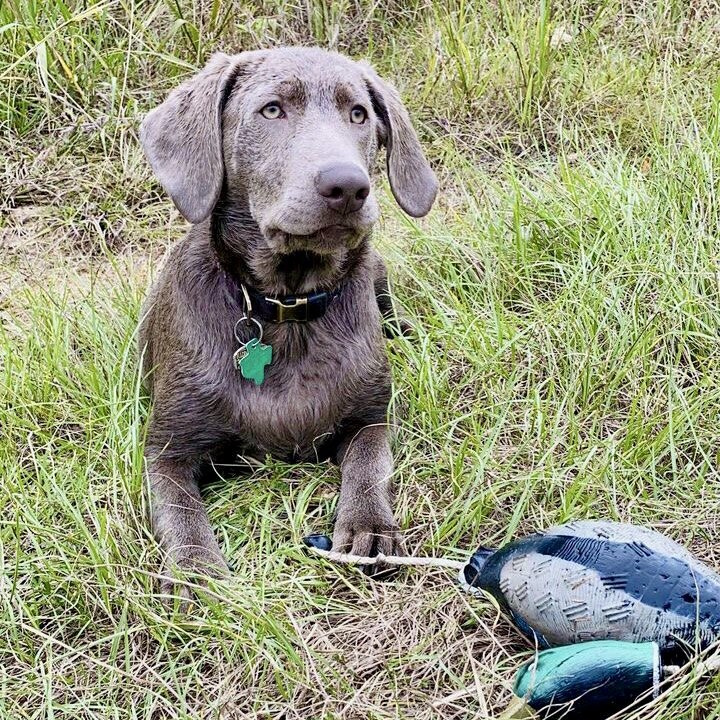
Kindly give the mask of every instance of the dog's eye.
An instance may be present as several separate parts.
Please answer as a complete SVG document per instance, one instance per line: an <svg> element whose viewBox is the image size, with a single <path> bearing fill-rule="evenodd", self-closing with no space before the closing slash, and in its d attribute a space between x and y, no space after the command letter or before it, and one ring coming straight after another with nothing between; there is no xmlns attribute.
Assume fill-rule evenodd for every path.
<svg viewBox="0 0 720 720"><path fill-rule="evenodd" d="M350 116L351 122L357 124L361 124L365 122L367 118L367 113L365 109L361 106L358 105L352 108Z"/></svg>
<svg viewBox="0 0 720 720"><path fill-rule="evenodd" d="M283 117L284 113L280 105L275 102L271 102L264 106L259 112L267 119L273 120Z"/></svg>

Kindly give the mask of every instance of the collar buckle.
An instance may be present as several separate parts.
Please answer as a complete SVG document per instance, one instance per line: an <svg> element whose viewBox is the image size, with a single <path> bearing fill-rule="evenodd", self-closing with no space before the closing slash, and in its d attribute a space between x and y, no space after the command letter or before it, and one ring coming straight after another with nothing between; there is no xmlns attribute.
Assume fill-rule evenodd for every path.
<svg viewBox="0 0 720 720"><path fill-rule="evenodd" d="M294 298L291 302L284 302L278 299L265 296L265 300L277 306L277 322L287 322L291 321L298 322L305 322L309 320L308 309L308 296Z"/></svg>

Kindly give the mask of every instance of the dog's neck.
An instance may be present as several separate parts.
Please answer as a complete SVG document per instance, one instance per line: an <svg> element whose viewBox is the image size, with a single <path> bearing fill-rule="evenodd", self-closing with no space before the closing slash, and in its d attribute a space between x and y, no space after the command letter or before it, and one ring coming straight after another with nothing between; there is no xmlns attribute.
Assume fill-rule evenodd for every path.
<svg viewBox="0 0 720 720"><path fill-rule="evenodd" d="M223 196L214 210L210 225L212 246L219 262L220 267L238 283L249 285L259 291L271 295L280 295L306 293L321 290L332 290L344 282L360 264L363 258L367 255L369 238L365 238L354 248L338 248L335 252L322 254L305 251L278 253L270 248L246 205L236 201L231 203Z"/></svg>

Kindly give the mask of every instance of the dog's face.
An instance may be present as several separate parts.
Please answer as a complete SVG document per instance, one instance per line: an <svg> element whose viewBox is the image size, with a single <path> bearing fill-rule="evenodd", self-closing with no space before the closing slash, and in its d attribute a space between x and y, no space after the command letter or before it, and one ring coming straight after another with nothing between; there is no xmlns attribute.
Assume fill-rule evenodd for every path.
<svg viewBox="0 0 720 720"><path fill-rule="evenodd" d="M400 205L414 217L428 213L438 187L397 93L368 67L337 54L311 48L286 48L267 51L249 52L234 56L216 54L199 74L172 92L165 102L145 118L140 133L146 154L163 185L185 218L197 224L210 216L226 181L228 196L245 202L271 252L281 253L303 250L321 254L356 245L377 219L378 207L370 186L370 170L379 145L386 145L390 185Z"/></svg>
<svg viewBox="0 0 720 720"><path fill-rule="evenodd" d="M266 240L278 251L307 249L321 252L325 246L333 247L337 243L352 243L377 220L378 207L370 187L369 172L377 150L380 121L373 110L371 97L360 67L352 61L322 52L279 51L268 53L262 63L231 97L226 108L225 158L229 182L246 190L250 209Z"/></svg>

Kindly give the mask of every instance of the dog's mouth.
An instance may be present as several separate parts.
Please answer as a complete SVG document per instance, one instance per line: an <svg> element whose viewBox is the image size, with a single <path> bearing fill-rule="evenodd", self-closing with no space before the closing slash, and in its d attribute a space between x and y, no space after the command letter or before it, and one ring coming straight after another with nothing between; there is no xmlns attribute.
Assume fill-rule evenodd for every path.
<svg viewBox="0 0 720 720"><path fill-rule="evenodd" d="M278 228L273 228L268 234L279 251L283 253L291 253L299 251L309 251L319 254L331 253L341 247L348 248L355 247L363 236L363 230L346 225L333 224L320 228L309 234L297 234Z"/></svg>

